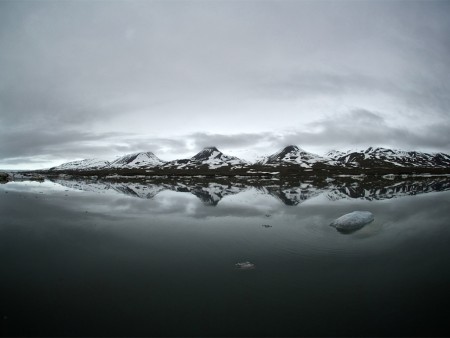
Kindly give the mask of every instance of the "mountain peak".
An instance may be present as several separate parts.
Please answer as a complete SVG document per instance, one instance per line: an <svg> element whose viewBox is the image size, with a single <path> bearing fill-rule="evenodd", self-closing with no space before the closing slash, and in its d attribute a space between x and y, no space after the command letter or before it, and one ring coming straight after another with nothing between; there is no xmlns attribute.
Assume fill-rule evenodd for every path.
<svg viewBox="0 0 450 338"><path fill-rule="evenodd" d="M208 151L220 151L216 148L218 147L212 146L206 146L208 147L204 147L203 150L203 151L207 150Z"/></svg>
<svg viewBox="0 0 450 338"><path fill-rule="evenodd" d="M284 149L283 147L283 151L291 152L292 151L297 151L301 150L298 146L294 145L290 145L286 146Z"/></svg>
<svg viewBox="0 0 450 338"><path fill-rule="evenodd" d="M337 158L343 156L345 154L344 152L333 149L325 153L325 157L332 158Z"/></svg>
<svg viewBox="0 0 450 338"><path fill-rule="evenodd" d="M152 167L160 165L165 162L161 160L151 152L139 152L125 155L117 159L111 163L111 167L118 168L124 168L145 167Z"/></svg>
<svg viewBox="0 0 450 338"><path fill-rule="evenodd" d="M105 168L109 166L110 162L105 160L97 159L83 159L85 160L80 160L64 163L58 166L51 168L50 170L58 171L71 170L93 170Z"/></svg>
<svg viewBox="0 0 450 338"><path fill-rule="evenodd" d="M223 156L223 153L219 151L216 147L210 146L212 147L206 147L204 148L198 153L191 158L191 160L201 161L206 160L212 157L214 158L221 157L222 154Z"/></svg>
<svg viewBox="0 0 450 338"><path fill-rule="evenodd" d="M443 167L448 166L450 162L448 158L437 156L427 153L415 151L408 151L379 147L368 147L367 149L359 150L355 150L347 151L345 154L335 159L342 164L353 166L376 167L380 166L385 167Z"/></svg>
<svg viewBox="0 0 450 338"><path fill-rule="evenodd" d="M246 162L237 158L238 157L230 156L224 154L214 146L210 146L204 148L198 153L189 159L183 160L176 160L171 162L166 165L166 167L173 167L177 165L178 169L185 168L193 168L197 166L201 166L206 165L211 169L215 169L221 167L226 167L234 165L245 165Z"/></svg>
<svg viewBox="0 0 450 338"><path fill-rule="evenodd" d="M270 165L278 164L282 162L294 164L299 164L305 167L310 167L314 163L323 159L318 155L307 152L295 145L289 145L284 148L273 154L265 158L258 163L263 164L272 164Z"/></svg>

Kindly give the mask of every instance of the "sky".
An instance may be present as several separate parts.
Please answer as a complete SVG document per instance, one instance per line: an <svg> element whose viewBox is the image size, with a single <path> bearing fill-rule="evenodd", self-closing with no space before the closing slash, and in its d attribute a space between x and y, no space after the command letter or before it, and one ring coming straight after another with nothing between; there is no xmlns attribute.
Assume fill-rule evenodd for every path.
<svg viewBox="0 0 450 338"><path fill-rule="evenodd" d="M88 158L114 159L129 152L150 151L164 160L189 158L206 146L216 146L225 153L249 160L272 153L287 145L294 144L307 151L322 154L329 150L363 149L369 146L380 146L400 149L450 153L450 1L268 1L188 1L68 1L0 1L0 169L32 169L47 168L69 161Z"/></svg>

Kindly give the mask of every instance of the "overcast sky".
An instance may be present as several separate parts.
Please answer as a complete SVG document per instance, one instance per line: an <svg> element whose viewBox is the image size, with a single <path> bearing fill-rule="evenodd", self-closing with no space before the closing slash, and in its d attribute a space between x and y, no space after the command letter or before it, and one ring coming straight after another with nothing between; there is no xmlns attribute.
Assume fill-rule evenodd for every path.
<svg viewBox="0 0 450 338"><path fill-rule="evenodd" d="M151 151L164 160L190 157L206 146L214 145L226 153L251 160L257 155L269 154L288 144L295 144L308 151L322 153L328 150L382 146L411 150L450 152L450 1L148 1L34 1L0 1L0 169L43 168L78 159L95 158L113 159L117 156L138 151Z"/></svg>

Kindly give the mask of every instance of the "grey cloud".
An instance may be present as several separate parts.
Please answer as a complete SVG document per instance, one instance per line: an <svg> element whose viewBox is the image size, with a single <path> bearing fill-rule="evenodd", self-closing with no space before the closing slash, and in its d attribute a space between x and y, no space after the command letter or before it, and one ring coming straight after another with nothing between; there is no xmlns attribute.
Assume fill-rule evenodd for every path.
<svg viewBox="0 0 450 338"><path fill-rule="evenodd" d="M357 108L345 114L332 115L307 125L305 130L293 130L282 133L278 133L270 131L261 133L219 134L195 133L173 138L148 137L129 133L93 133L70 130L39 133L30 138L28 130L5 132L0 133L0 161L3 165L24 163L30 165L43 163L47 160L69 159L98 157L111 159L115 156L140 151L151 151L166 160L188 157L185 154L196 153L204 146L216 146L225 151L233 150L252 149L260 155L264 155L290 144L298 145L306 150L310 147L320 147L324 149L339 148L343 150L357 147L374 146L387 146L409 150L439 150L447 153L450 148L449 123L429 124L414 130L392 126L379 113Z"/></svg>
<svg viewBox="0 0 450 338"><path fill-rule="evenodd" d="M194 133L187 136L195 145L196 148L201 148L209 146L215 146L227 148L244 148L248 146L253 146L256 144L273 138L273 135L270 133L253 133L225 134L216 134L202 133Z"/></svg>
<svg viewBox="0 0 450 338"><path fill-rule="evenodd" d="M449 3L441 1L423 1L409 2L407 6L401 1L385 2L338 2L324 9L323 14L329 16L329 21L324 23L322 27L324 35L317 33L318 26L313 25L314 29L309 37L304 37L309 51L301 50L302 41L293 48L300 58L299 63L291 67L279 67L277 73L267 69L258 73L259 86L255 93L275 99L300 99L318 96L334 96L350 105L348 96L365 95L368 101L373 94L381 94L397 103L417 112L418 117L436 115L447 118L450 107L450 62L446 56L450 53L450 21L446 17L450 8ZM376 105L380 102L372 100Z"/></svg>
<svg viewBox="0 0 450 338"><path fill-rule="evenodd" d="M94 133L72 130L57 130L52 132L46 131L37 133L32 130L25 129L25 130L8 131L3 130L0 135L0 158L14 158L18 157L42 155L63 156L78 156L84 153L90 152L95 154L105 150L109 145L101 146L96 146L96 142L106 141L110 141L125 135L122 133Z"/></svg>
<svg viewBox="0 0 450 338"><path fill-rule="evenodd" d="M56 159L51 157L53 156L45 156L41 157L37 156L36 157L32 156L28 156L26 157L22 157L6 158L1 160L0 163L2 165L21 165L25 166L22 168L30 168L28 167L37 165L41 167L45 167L48 162L53 160Z"/></svg>
<svg viewBox="0 0 450 338"><path fill-rule="evenodd" d="M449 123L431 123L419 128L412 129L406 124L402 127L391 126L385 118L379 113L364 109L355 109L343 114L331 114L327 117L308 124L301 130L292 130L281 133L272 132L248 134L233 134L229 135L221 134L196 133L186 136L199 148L210 145L231 149L251 147L260 151L260 155L267 155L267 149L275 150L291 144L296 144L308 151L308 147L319 147L323 149L339 148L343 150L360 147L371 146L387 146L409 150L423 150L438 149L446 153L450 148Z"/></svg>
<svg viewBox="0 0 450 338"><path fill-rule="evenodd" d="M14 164L22 162L28 164L43 163L45 159L50 160L84 158L90 158L94 157L103 158L111 158L128 153L143 151L151 151L158 155L164 155L168 152L178 154L182 154L187 153L188 149L185 141L180 139L154 138L128 133L110 132L106 133L69 130L41 131L37 133L26 129L22 130L14 131L3 130L0 134L0 163L4 165L9 164Z"/></svg>
<svg viewBox="0 0 450 338"><path fill-rule="evenodd" d="M262 94L271 96L278 99L290 99L305 98L317 95L327 95L334 94L339 95L348 94L375 93L392 92L399 93L402 91L401 83L397 84L389 79L382 79L367 75L349 72L339 72L335 71L331 72L305 70L299 73L283 74L267 79L261 79L262 84L260 88Z"/></svg>
<svg viewBox="0 0 450 338"><path fill-rule="evenodd" d="M129 153L141 151L152 151L155 155L164 157L165 156L173 156L173 154L183 155L190 151L190 150L186 142L183 138L178 139L160 138L154 138L142 136L135 138L123 138L121 141L123 145L121 146L116 146L115 150L120 153ZM171 160L172 158L166 158Z"/></svg>
<svg viewBox="0 0 450 338"><path fill-rule="evenodd" d="M389 125L387 121L379 113L361 109L356 109L345 114L335 115L310 124L308 125L313 129L319 128L318 132L299 131L288 133L279 138L279 144L304 144L314 146L331 147L338 147L345 149L367 146L378 146L382 145L397 148L402 148L406 150L421 150L438 149L446 153L450 148L450 136L448 132L450 127L450 123L431 123L411 131L406 124L403 128Z"/></svg>
<svg viewBox="0 0 450 338"><path fill-rule="evenodd" d="M372 75L391 75L395 69L401 73L394 80L413 80L407 74L422 74L425 63L433 62L433 76L446 74L449 64L441 57L448 48L448 39L444 33L450 31L448 21L441 15L448 5L433 2L428 5L413 3L405 7L401 1L381 4L344 2L338 4L291 2L244 2L231 4L225 1L207 2L117 2L67 2L62 6L52 2L25 3L3 2L2 29L11 36L1 35L3 82L13 115L21 108L20 98L28 97L44 110L61 111L58 101L69 106L80 104L97 106L113 97L139 93L142 97L175 99L196 91L198 96L213 91L238 93L243 87L250 93L262 77L281 78L285 85L293 90L298 86L317 92L331 90L349 81L380 82L380 89L388 82L382 78L371 80ZM297 74L306 81L289 80L289 74ZM431 20L416 20L418 14L426 13ZM318 79L304 72L305 68L319 75Z"/></svg>
<svg viewBox="0 0 450 338"><path fill-rule="evenodd" d="M448 119L450 107L450 37L449 2L441 1L313 1L129 1L0 1L0 8L0 161L24 158L109 156L133 151L150 150L169 159L181 157L206 145L214 145L231 149L248 148L265 154L268 147L280 147L288 143L316 146L340 145L344 147L385 142L404 148L427 147L448 150ZM319 123L305 126L310 129L300 130L287 115L311 122L309 107L314 107ZM342 106L367 108L365 113L346 113ZM407 124L412 117L425 126L420 130ZM384 112L378 119L369 113L377 110ZM285 120L275 121L277 113L287 116ZM341 109L334 115L330 109L334 104ZM239 125L226 124L227 120L238 121ZM397 116L395 124L387 116Z"/></svg>
<svg viewBox="0 0 450 338"><path fill-rule="evenodd" d="M295 74L287 74L284 79L282 74L267 80L262 78L257 95L263 95L280 100L304 99L318 96L322 97L335 95L339 97L365 95L367 99L376 94L380 94L395 100L400 106L415 110L420 115L429 114L446 117L450 108L450 75L450 64L448 68L440 70L440 75L430 79L415 73L413 77L397 78L379 78L372 76L355 73L345 73L314 71L306 71Z"/></svg>
<svg viewBox="0 0 450 338"><path fill-rule="evenodd" d="M430 123L419 128L411 129L406 125L402 128L389 125L388 121L379 113L363 109L355 109L343 114L335 114L306 125L303 130L292 130L281 133L277 133L269 131L265 133L225 135L217 134L196 133L188 136L199 148L203 146L214 145L220 148L244 148L250 146L262 155L267 155L268 149L275 150L291 144L298 145L306 150L310 147L319 147L323 149L339 148L343 150L373 146L386 146L408 150L421 150L425 151L436 150L448 153L450 148L450 136L448 132L450 128L450 123Z"/></svg>

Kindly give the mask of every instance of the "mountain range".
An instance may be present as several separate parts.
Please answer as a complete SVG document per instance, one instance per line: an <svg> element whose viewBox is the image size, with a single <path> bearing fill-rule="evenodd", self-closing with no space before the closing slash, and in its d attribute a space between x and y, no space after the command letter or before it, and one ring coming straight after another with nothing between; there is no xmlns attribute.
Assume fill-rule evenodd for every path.
<svg viewBox="0 0 450 338"><path fill-rule="evenodd" d="M158 173L203 170L234 171L238 174L252 173L256 170L264 169L274 173L279 169L288 168L292 170L321 170L337 168L357 169L396 168L450 168L450 155L443 153L429 153L414 151L406 151L372 147L362 150L351 150L344 152L333 150L322 156L308 152L294 145L290 145L275 153L265 157L254 163L250 163L244 160L223 153L215 147L207 147L189 159L179 159L167 162L160 159L151 152L142 152L125 155L111 162L98 159L89 159L65 163L50 169L51 172L96 171L112 171L120 169L128 170L133 169L144 169L148 172Z"/></svg>

